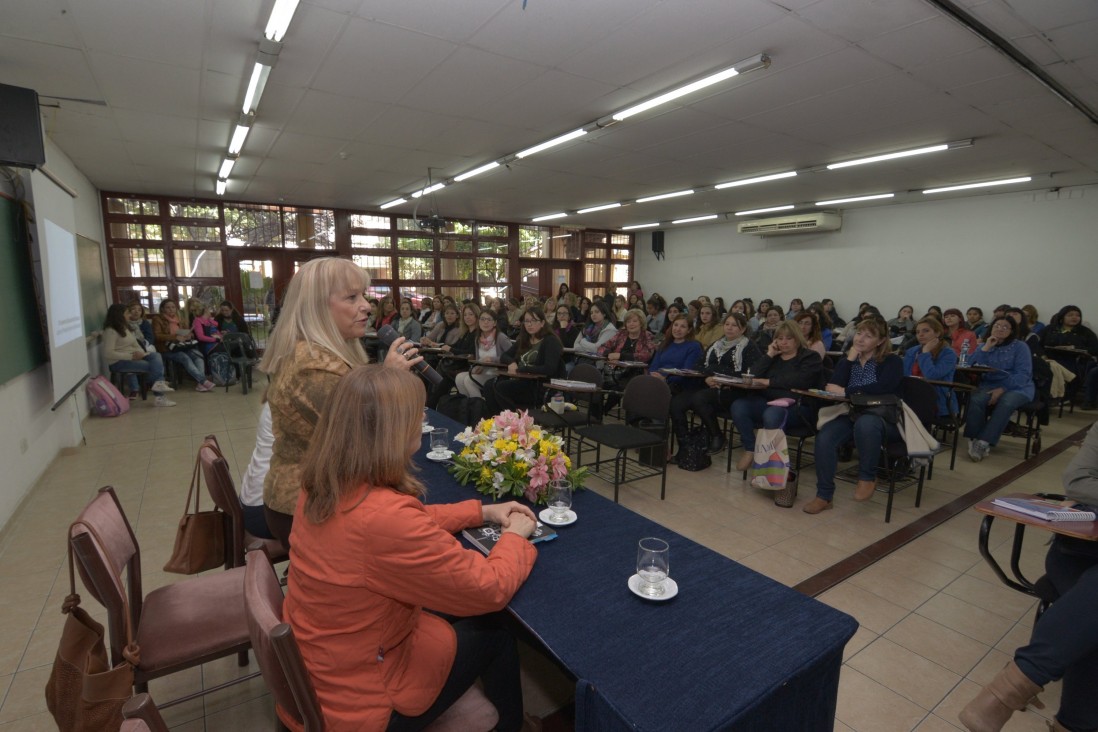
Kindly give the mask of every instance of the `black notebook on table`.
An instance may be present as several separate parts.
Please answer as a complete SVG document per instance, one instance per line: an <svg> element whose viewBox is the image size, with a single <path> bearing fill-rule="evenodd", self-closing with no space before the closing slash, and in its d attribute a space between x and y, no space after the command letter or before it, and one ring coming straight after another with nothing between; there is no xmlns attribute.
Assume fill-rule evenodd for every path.
<svg viewBox="0 0 1098 732"><path fill-rule="evenodd" d="M488 523L479 527L462 530L462 535L467 539L478 549L487 555L499 540L501 535L500 525ZM557 532L550 527L538 522L534 532L529 538L529 542L536 544L557 538Z"/></svg>

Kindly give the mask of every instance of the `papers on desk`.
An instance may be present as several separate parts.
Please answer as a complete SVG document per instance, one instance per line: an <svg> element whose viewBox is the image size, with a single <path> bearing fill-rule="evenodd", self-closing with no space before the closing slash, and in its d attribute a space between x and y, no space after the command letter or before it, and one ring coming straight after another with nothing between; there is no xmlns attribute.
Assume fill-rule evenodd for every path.
<svg viewBox="0 0 1098 732"><path fill-rule="evenodd" d="M1034 498L1030 499L1024 498L1001 497L993 500L993 505L1030 516L1052 522L1069 521L1095 521L1096 516L1095 512L1071 507L1062 502L1046 499Z"/></svg>
<svg viewBox="0 0 1098 732"><path fill-rule="evenodd" d="M662 368L658 370L663 374L688 377L705 377L704 373L696 370L690 369L666 368Z"/></svg>
<svg viewBox="0 0 1098 732"><path fill-rule="evenodd" d="M718 384L731 385L742 385L744 382L743 378L716 374L709 377Z"/></svg>
<svg viewBox="0 0 1098 732"><path fill-rule="evenodd" d="M607 363L613 366L624 368L648 368L648 363L641 361L636 361L622 360L612 361L608 360Z"/></svg>
<svg viewBox="0 0 1098 732"><path fill-rule="evenodd" d="M501 527L497 524L486 524L479 527L463 530L462 535L467 539L478 549L487 556L501 537ZM535 544L557 538L557 532L553 529L538 521L534 532L529 538L530 542Z"/></svg>
<svg viewBox="0 0 1098 732"><path fill-rule="evenodd" d="M550 379L550 386L562 388L577 391L596 391L597 385L589 382L564 379L554 379Z"/></svg>

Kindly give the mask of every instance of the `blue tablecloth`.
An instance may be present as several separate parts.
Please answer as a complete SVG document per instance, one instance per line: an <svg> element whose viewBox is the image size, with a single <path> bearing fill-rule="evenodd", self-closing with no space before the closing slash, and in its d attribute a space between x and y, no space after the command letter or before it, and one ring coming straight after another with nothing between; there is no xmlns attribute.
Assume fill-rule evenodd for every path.
<svg viewBox="0 0 1098 732"><path fill-rule="evenodd" d="M576 730L691 730L832 730L842 649L858 627L854 618L794 591L591 491L578 491L572 505L579 518L575 524L558 528L558 539L538 545L539 557L530 577L510 603L509 610L576 679ZM678 596L660 603L633 595L625 583L635 570L637 541L653 535L670 543L670 576L679 584ZM424 448L417 457L430 502L452 502L478 496L472 488L458 485L443 465L423 459L429 441L425 435ZM441 415L431 414L432 425L449 427L454 436L462 427Z"/></svg>

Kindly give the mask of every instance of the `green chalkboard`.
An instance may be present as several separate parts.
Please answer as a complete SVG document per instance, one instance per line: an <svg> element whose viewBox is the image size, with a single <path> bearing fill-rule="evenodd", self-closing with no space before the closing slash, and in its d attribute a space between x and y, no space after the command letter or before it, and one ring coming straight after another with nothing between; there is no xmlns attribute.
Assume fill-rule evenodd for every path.
<svg viewBox="0 0 1098 732"><path fill-rule="evenodd" d="M0 383L6 383L16 376L32 370L47 361L47 352L43 339L33 282L33 277L25 232L25 223L19 203L0 195L0 313L4 313L5 331L3 346L0 350Z"/></svg>
<svg viewBox="0 0 1098 732"><path fill-rule="evenodd" d="M77 235L77 252L85 336L90 336L94 332L102 329L108 307L105 280L100 253L100 244L82 235Z"/></svg>

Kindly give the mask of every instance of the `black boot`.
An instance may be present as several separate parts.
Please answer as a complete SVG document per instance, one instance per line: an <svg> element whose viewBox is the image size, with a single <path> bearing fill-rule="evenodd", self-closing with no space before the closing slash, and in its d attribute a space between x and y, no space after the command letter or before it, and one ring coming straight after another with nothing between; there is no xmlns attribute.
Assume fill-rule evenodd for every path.
<svg viewBox="0 0 1098 732"><path fill-rule="evenodd" d="M709 455L713 455L719 453L724 449L725 441L724 435L719 433L710 437L709 447L707 451Z"/></svg>

